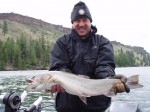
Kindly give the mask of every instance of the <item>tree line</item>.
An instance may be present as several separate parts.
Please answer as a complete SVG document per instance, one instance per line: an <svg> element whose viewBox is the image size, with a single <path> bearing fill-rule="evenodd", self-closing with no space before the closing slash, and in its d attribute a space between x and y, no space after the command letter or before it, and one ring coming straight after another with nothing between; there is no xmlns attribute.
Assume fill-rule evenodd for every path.
<svg viewBox="0 0 150 112"><path fill-rule="evenodd" d="M9 38L5 41L0 40L0 70L5 70L6 68L6 66L11 66L15 69L17 70L34 69L46 69L48 66L49 68L50 57L50 53L51 49L53 46L53 42L51 42L43 37L42 37L38 39L33 39L28 37L24 34L21 34L17 39ZM137 66L149 66L150 64L150 56L148 55L143 56L143 58L142 60L135 58L134 54L132 51L128 51L124 52L122 49L115 54L115 58L116 64L118 67ZM137 60L141 60L138 62L137 64Z"/></svg>
<svg viewBox="0 0 150 112"><path fill-rule="evenodd" d="M137 54L133 54L136 53L131 50L132 51L123 51L123 49L121 49L115 54L115 58L116 64L118 67L130 67L145 66L150 66L150 55L148 54L144 54L144 55L139 53ZM140 55L141 57L136 56L136 55Z"/></svg>
<svg viewBox="0 0 150 112"><path fill-rule="evenodd" d="M51 48L53 45L54 44L43 37L36 39L28 38L25 34L21 34L17 39L9 38L5 41L0 40L0 70L5 70L6 66L10 66L17 70L32 69L46 69L49 65L50 52Z"/></svg>
<svg viewBox="0 0 150 112"><path fill-rule="evenodd" d="M43 37L36 39L28 38L25 34L21 34L17 39L9 38L5 41L0 40L0 70L5 70L6 66L9 65L13 67L14 67L14 69L22 70L23 69L47 69L45 68L49 67L50 57L50 51L53 46L53 42L48 41L48 40ZM132 51L128 51L124 52L122 49L115 54L115 58L116 64L118 67L137 66L149 66L150 64L150 55L147 55L145 54L142 59L138 59L138 57L135 57L133 52Z"/></svg>

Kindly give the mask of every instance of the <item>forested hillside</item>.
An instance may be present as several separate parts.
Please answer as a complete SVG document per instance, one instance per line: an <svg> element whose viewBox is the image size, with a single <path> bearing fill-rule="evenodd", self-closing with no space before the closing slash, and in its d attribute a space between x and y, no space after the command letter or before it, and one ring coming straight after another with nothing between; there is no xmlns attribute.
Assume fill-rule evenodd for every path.
<svg viewBox="0 0 150 112"><path fill-rule="evenodd" d="M57 38L66 33L70 32L70 28L64 28L63 26L55 25L39 20L33 18L20 15L12 13L4 13L0 14L0 70L15 70L36 69L48 69L49 67L50 55L50 51L53 46L53 45ZM140 47L127 46L115 41L112 41L112 42L114 49L115 55L116 65L120 67L135 66L149 66L150 64L150 54L145 51L144 48Z"/></svg>
<svg viewBox="0 0 150 112"><path fill-rule="evenodd" d="M140 66L150 66L150 55L146 50L145 51L143 47L134 46L124 45L118 42L114 41L112 41L112 42L114 49L115 55L116 65L120 67L126 67L131 66L129 67Z"/></svg>

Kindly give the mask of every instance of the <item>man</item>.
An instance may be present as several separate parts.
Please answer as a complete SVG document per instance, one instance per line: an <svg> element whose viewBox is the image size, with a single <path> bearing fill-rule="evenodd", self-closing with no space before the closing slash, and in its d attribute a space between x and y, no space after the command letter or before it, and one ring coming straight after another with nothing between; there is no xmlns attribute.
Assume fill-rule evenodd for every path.
<svg viewBox="0 0 150 112"><path fill-rule="evenodd" d="M103 79L109 77L111 77L115 75L114 69L115 69L114 55L112 45L108 39L101 35L96 34L97 30L97 28L92 25L92 18L90 12L88 8L84 2L80 2L74 5L71 15L72 29L71 33L63 36L57 40L51 53L51 61L50 70L56 70L70 72L76 74L85 75L91 78L92 79ZM91 98L87 98L87 105L82 102L79 98L78 96L71 95L67 93L66 93L64 89L58 85L56 85L52 87L52 92L58 92L56 99L56 105L55 105L57 112L103 112L109 107L111 102L111 98L103 95L90 97ZM117 92L124 92L125 90L124 86L121 86L120 91Z"/></svg>

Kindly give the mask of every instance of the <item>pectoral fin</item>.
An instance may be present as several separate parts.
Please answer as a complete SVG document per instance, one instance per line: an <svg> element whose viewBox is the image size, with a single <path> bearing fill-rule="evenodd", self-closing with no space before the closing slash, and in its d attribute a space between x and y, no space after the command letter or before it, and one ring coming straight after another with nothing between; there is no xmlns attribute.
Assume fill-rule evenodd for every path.
<svg viewBox="0 0 150 112"><path fill-rule="evenodd" d="M87 106L87 98L82 96L79 96L79 97Z"/></svg>
<svg viewBox="0 0 150 112"><path fill-rule="evenodd" d="M106 95L105 93L106 96L111 97L115 96L116 94L115 90L113 89L111 89Z"/></svg>
<svg viewBox="0 0 150 112"><path fill-rule="evenodd" d="M54 99L54 93L50 92L51 93L51 97L53 101Z"/></svg>

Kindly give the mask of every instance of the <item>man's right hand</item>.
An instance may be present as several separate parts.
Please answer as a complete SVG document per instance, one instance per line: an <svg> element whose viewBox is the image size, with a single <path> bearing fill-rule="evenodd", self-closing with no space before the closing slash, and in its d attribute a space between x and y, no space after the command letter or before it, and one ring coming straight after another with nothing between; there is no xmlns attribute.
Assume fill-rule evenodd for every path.
<svg viewBox="0 0 150 112"><path fill-rule="evenodd" d="M51 89L52 90L45 90L45 92L49 92L53 93L58 92L65 92L64 88L63 88L59 85L53 85Z"/></svg>
<svg viewBox="0 0 150 112"><path fill-rule="evenodd" d="M54 85L53 87L52 85L51 91L52 93L59 92L65 92L64 88L63 88L59 85Z"/></svg>

